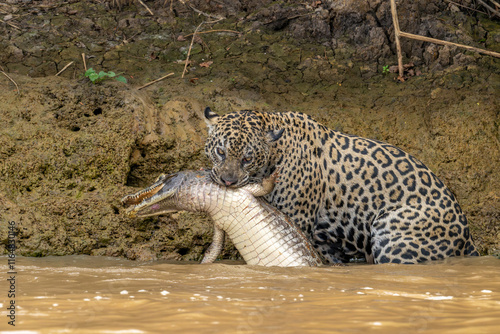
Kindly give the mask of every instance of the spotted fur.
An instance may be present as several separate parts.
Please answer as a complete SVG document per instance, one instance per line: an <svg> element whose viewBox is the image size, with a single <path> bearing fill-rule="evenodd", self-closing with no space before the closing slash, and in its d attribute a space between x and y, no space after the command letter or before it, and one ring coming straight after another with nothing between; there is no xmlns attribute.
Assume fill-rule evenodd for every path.
<svg viewBox="0 0 500 334"><path fill-rule="evenodd" d="M413 263L465 255L478 255L470 234L466 218L452 193L422 162L398 148L389 144L342 133L331 130L304 114L291 112L273 113L254 111L233 112L220 116L207 108L204 115L210 131L204 150L213 163L211 175L214 182L230 187L241 187L248 183L257 182L280 167L280 177L272 193L265 197L270 203L291 218L311 239L316 249L331 263L348 262L351 258L361 256L373 263Z"/></svg>

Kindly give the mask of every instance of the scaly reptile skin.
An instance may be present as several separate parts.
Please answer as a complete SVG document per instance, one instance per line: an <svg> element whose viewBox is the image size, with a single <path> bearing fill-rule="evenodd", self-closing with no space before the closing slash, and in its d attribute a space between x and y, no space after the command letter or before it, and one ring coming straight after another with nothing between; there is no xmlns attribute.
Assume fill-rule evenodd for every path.
<svg viewBox="0 0 500 334"><path fill-rule="evenodd" d="M290 267L295 266L318 266L322 264L322 260L315 251L305 235L289 221L287 217L263 200L255 197L264 195L272 191L276 175L264 180L262 184L251 184L239 189L232 189L219 186L210 180L208 171L185 171L166 176L162 174L153 185L135 194L124 197L121 202L126 206L133 205L125 211L131 217L143 217L178 211L205 212L211 216L216 228L216 235L220 239L222 231L226 232L247 264L252 265ZM220 254L221 242L213 242L203 262L212 262Z"/></svg>

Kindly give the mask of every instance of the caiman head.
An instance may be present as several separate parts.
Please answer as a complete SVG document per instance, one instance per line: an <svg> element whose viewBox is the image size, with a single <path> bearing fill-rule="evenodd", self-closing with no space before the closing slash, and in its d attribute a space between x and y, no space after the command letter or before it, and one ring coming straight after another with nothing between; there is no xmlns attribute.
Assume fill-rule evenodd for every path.
<svg viewBox="0 0 500 334"><path fill-rule="evenodd" d="M188 184L191 181L199 181L201 178L208 179L208 172L204 171L185 171L167 175L161 174L152 185L134 194L128 195L121 199L122 204L126 207L126 213L130 218L139 217L144 217L158 215L182 210L177 200L177 196L181 186Z"/></svg>

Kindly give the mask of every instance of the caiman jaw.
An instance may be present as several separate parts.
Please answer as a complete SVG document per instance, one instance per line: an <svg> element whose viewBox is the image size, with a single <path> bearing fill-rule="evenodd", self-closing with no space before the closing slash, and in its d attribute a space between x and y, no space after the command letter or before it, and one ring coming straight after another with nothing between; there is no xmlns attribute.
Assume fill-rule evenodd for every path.
<svg viewBox="0 0 500 334"><path fill-rule="evenodd" d="M164 184L160 184L158 185L154 185L138 192L134 194L125 196L121 201L124 206L136 205L142 202L144 199L152 197L156 193L163 188Z"/></svg>
<svg viewBox="0 0 500 334"><path fill-rule="evenodd" d="M163 174L158 177L153 185L134 194L128 195L121 199L122 204L127 208L125 214L132 218L139 216L159 215L159 212L154 212L156 208L155 204L159 202L172 197L176 191L175 187L165 187L170 179L172 175L165 175ZM145 214L138 213L142 211L149 208L150 212Z"/></svg>

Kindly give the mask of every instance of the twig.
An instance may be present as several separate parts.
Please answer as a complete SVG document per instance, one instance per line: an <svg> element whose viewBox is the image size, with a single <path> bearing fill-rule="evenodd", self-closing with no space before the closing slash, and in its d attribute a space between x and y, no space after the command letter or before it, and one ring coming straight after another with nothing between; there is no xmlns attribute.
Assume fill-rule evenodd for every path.
<svg viewBox="0 0 500 334"><path fill-rule="evenodd" d="M398 65L399 75L398 79L400 80L404 80L404 73L402 55L401 47L399 38L401 33L398 20L396 7L395 0L391 0L391 12L393 21L395 37L397 51L398 57Z"/></svg>
<svg viewBox="0 0 500 334"><path fill-rule="evenodd" d="M498 8L500 8L500 3L497 2L493 0L489 0Z"/></svg>
<svg viewBox="0 0 500 334"><path fill-rule="evenodd" d="M495 52L474 47L455 43L441 40L422 36L404 32L400 32L400 36L414 39L437 44L453 46L464 48L470 51L478 52L481 53L500 58L500 53Z"/></svg>
<svg viewBox="0 0 500 334"><path fill-rule="evenodd" d="M391 0L391 12L392 14L395 33L395 37L398 55L399 80L404 80L403 76L404 72L403 65L401 49L399 40L399 36L404 37L437 44L444 45L459 47L467 49L467 50L485 54L496 57L500 58L500 53L499 53L470 46L451 42L423 36L413 34L400 31L399 26L396 7L395 0ZM482 2L481 0L478 1Z"/></svg>
<svg viewBox="0 0 500 334"><path fill-rule="evenodd" d="M172 73L170 73L160 78L150 82L136 89L138 89L139 90L149 86L166 78L172 75L174 75L173 71Z"/></svg>
<svg viewBox="0 0 500 334"><path fill-rule="evenodd" d="M166 5L168 1L170 1L170 10L172 13L173 9L173 2L174 0L165 0L163 4L164 7Z"/></svg>
<svg viewBox="0 0 500 334"><path fill-rule="evenodd" d="M142 32L138 32L134 34L129 38L126 37L124 33L123 36L126 38L123 38L122 43L119 45L122 46L128 44L134 37L141 33Z"/></svg>
<svg viewBox="0 0 500 334"><path fill-rule="evenodd" d="M149 8L142 0L138 0L139 3L146 8L151 15L154 16L154 14Z"/></svg>
<svg viewBox="0 0 500 334"><path fill-rule="evenodd" d="M493 14L499 17L500 17L500 12L496 10L483 1L482 0L478 0L479 4L480 3L486 8L492 12L493 12Z"/></svg>
<svg viewBox="0 0 500 334"><path fill-rule="evenodd" d="M209 30L205 31L197 32L197 34L201 34L217 32L225 32L237 34L242 34L241 32L232 30L220 29L216 29L214 30ZM182 37L188 37L194 34L192 33L191 33L184 36Z"/></svg>
<svg viewBox="0 0 500 334"><path fill-rule="evenodd" d="M481 13L487 15L489 15L486 12L475 9L471 7L466 6L456 2L449 0L445 0L448 2L460 7L466 8L466 9Z"/></svg>
<svg viewBox="0 0 500 334"><path fill-rule="evenodd" d="M18 85L17 84L8 74L3 71L0 71L3 74L12 82L13 82L16 87L17 91L18 96L20 94L20 90Z"/></svg>
<svg viewBox="0 0 500 334"><path fill-rule="evenodd" d="M64 71L71 65L75 62L72 61L65 66L56 74L55 75L55 76L59 76L59 74L60 74Z"/></svg>
<svg viewBox="0 0 500 334"><path fill-rule="evenodd" d="M82 53L82 57L84 65L85 73L87 70L86 60L85 57L85 53Z"/></svg>
<svg viewBox="0 0 500 334"><path fill-rule="evenodd" d="M0 20L0 21L11 26L12 27L18 30L20 30L22 29L17 26L7 21L5 21L1 19Z"/></svg>
<svg viewBox="0 0 500 334"><path fill-rule="evenodd" d="M216 21L219 21L225 19L224 17L220 16L219 16L208 14L199 10L195 8L191 5L188 5L191 9L201 15L203 15L207 17L212 19L216 19Z"/></svg>
<svg viewBox="0 0 500 334"><path fill-rule="evenodd" d="M188 52L185 63L185 65L181 78L184 78L185 73L187 69L188 62L190 55L193 43L196 36L197 32L199 29L205 22L203 21L198 25L193 34L193 35Z"/></svg>

